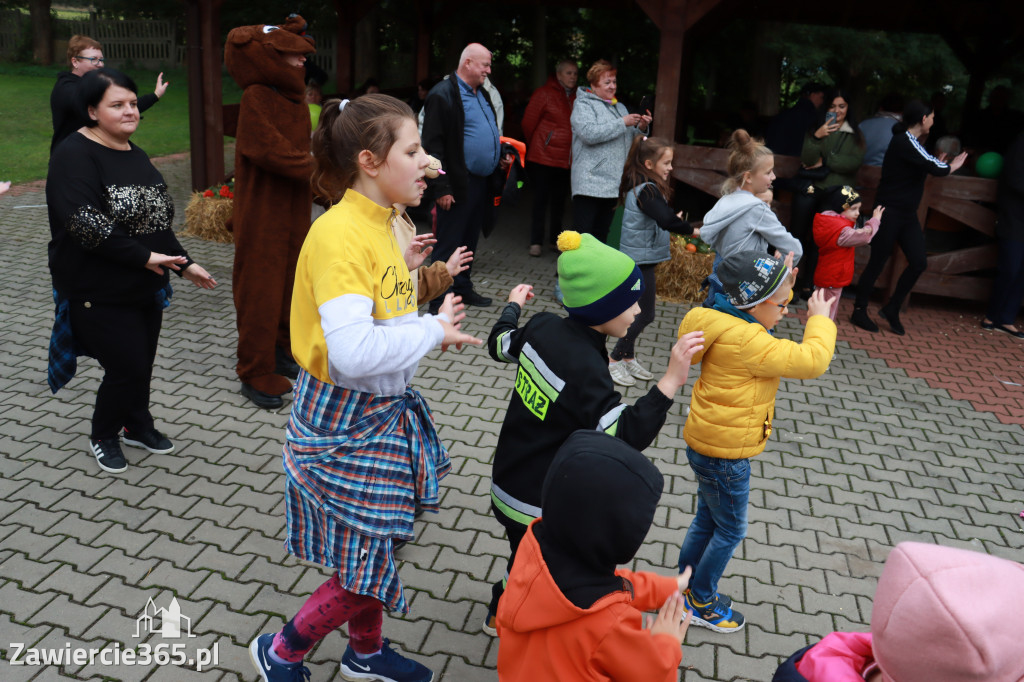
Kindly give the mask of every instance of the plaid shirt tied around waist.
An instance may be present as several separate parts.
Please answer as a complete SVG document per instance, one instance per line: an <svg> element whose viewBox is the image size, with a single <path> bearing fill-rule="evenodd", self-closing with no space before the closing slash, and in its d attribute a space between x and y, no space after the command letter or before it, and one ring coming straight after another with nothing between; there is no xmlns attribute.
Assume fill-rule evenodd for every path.
<svg viewBox="0 0 1024 682"><path fill-rule="evenodd" d="M288 551L303 559L338 568L342 584L351 591L374 596L393 609L407 610L392 555L392 539L412 540L416 501L428 512L439 509L439 481L452 468L448 454L437 435L429 408L419 392L409 388L400 396L376 396L323 383L303 370L299 377L284 449L284 464L288 502Z"/></svg>

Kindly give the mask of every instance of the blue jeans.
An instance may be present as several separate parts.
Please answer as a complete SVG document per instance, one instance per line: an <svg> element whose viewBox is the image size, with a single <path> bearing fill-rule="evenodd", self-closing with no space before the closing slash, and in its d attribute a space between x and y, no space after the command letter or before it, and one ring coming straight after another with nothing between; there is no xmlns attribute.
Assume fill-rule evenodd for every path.
<svg viewBox="0 0 1024 682"><path fill-rule="evenodd" d="M733 460L707 457L687 447L687 457L698 483L697 513L687 532L680 551L679 562L680 572L688 565L694 567L690 582L691 595L699 602L710 602L717 593L718 583L734 551L747 534L747 511L750 487L750 464L748 459Z"/></svg>

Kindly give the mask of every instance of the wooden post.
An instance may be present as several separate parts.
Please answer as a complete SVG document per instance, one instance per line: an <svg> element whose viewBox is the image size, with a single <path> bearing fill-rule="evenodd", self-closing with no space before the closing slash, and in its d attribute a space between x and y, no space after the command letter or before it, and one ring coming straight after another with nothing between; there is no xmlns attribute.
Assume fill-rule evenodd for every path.
<svg viewBox="0 0 1024 682"><path fill-rule="evenodd" d="M190 141L192 184L193 190L201 190L224 179L224 158L221 71L223 49L220 40L219 12L221 0L187 0L186 14Z"/></svg>
<svg viewBox="0 0 1024 682"><path fill-rule="evenodd" d="M337 92L340 97L351 95L355 87L354 76L355 27L358 21L352 0L334 0L337 13L336 34L336 63L337 67L336 82Z"/></svg>
<svg viewBox="0 0 1024 682"><path fill-rule="evenodd" d="M432 30L432 0L417 0L416 4L417 16L417 22L415 70L415 82L418 86L420 81L430 77L430 65Z"/></svg>
<svg viewBox="0 0 1024 682"><path fill-rule="evenodd" d="M663 0L660 21L654 21L660 28L660 43L655 105L653 128L656 135L676 142L677 134L677 122L679 110L680 80L682 70L684 51L684 36L686 29L686 12L688 0Z"/></svg>

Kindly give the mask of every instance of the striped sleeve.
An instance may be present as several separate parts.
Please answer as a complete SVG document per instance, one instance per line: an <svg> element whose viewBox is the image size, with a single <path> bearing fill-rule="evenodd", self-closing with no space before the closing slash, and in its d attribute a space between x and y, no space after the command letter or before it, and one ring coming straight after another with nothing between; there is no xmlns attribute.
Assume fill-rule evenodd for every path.
<svg viewBox="0 0 1024 682"><path fill-rule="evenodd" d="M493 326L488 338L488 350L491 357L496 361L510 363L518 361L522 343L520 339L521 335L518 326L522 308L516 303L510 301L503 310L499 318Z"/></svg>

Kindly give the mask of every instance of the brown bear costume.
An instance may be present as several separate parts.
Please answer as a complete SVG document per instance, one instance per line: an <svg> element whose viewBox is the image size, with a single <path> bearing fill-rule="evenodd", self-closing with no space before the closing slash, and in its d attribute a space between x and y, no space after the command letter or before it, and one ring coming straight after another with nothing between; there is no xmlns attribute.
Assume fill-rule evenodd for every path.
<svg viewBox="0 0 1024 682"><path fill-rule="evenodd" d="M228 72L244 91L240 104L236 140L234 213L232 218L235 247L233 289L238 328L237 367L243 394L260 407L271 408L282 405L280 396L291 390L291 382L281 372L295 367L290 354L290 307L295 269L299 252L310 226L312 195L309 181L315 165L310 152L311 125L309 111L304 101L304 69L300 58L315 51L312 39L302 34L307 22L293 14L283 26L261 25L234 28L227 36L225 59Z"/></svg>

